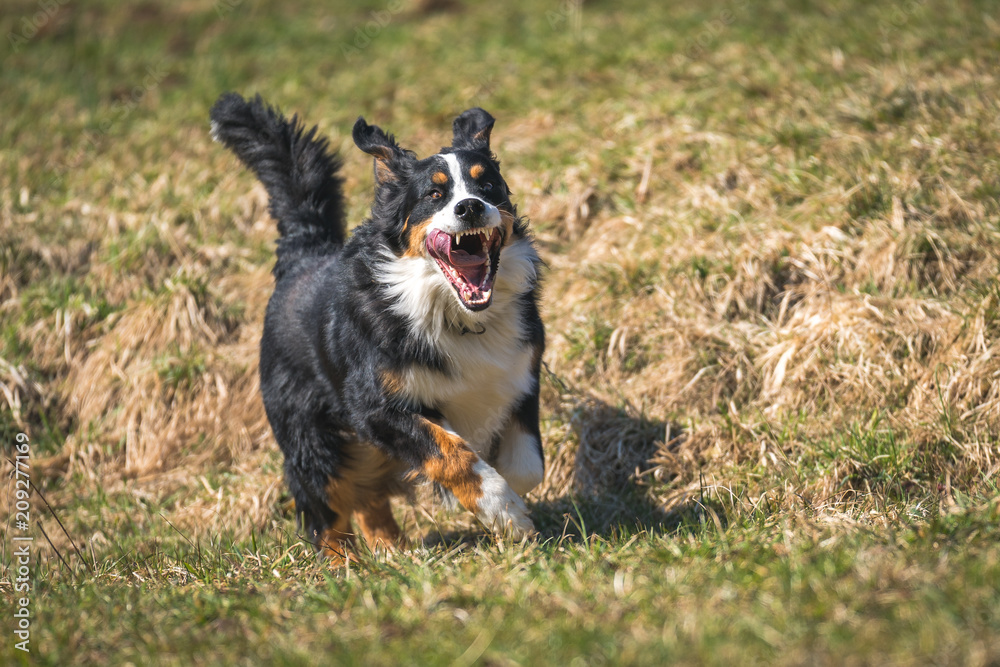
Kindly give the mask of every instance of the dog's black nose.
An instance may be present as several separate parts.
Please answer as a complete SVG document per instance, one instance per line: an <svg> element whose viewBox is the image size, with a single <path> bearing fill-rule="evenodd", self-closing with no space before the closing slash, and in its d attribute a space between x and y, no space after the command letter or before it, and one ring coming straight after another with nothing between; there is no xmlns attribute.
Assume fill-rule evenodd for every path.
<svg viewBox="0 0 1000 667"><path fill-rule="evenodd" d="M480 199L470 198L461 201L456 204L454 210L455 216L460 220L467 223L476 223L481 219L485 210L484 204Z"/></svg>

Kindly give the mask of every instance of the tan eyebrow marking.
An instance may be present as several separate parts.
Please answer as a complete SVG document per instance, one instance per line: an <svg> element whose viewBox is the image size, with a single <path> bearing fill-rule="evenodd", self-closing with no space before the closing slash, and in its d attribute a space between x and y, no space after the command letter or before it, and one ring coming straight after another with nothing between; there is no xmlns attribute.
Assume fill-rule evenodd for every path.
<svg viewBox="0 0 1000 667"><path fill-rule="evenodd" d="M444 184L448 182L449 178L445 173L441 172L437 172L432 175L432 181L437 184Z"/></svg>
<svg viewBox="0 0 1000 667"><path fill-rule="evenodd" d="M478 179L482 174L486 168L481 164L476 164L470 168L469 172L470 176L474 179Z"/></svg>

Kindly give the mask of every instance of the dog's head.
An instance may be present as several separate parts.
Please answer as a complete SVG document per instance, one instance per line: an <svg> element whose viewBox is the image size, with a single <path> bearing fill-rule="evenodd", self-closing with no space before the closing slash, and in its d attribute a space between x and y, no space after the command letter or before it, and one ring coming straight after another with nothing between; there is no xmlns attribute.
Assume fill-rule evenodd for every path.
<svg viewBox="0 0 1000 667"><path fill-rule="evenodd" d="M424 274L447 282L465 311L473 313L490 308L500 267L501 252L526 234L510 198L510 192L490 148L490 134L494 124L494 118L479 107L464 112L453 121L453 145L426 159L418 160L413 152L401 148L389 134L359 118L353 129L353 138L359 148L374 157L376 193L372 214L373 220L382 227L389 247L399 260L417 262Z"/></svg>

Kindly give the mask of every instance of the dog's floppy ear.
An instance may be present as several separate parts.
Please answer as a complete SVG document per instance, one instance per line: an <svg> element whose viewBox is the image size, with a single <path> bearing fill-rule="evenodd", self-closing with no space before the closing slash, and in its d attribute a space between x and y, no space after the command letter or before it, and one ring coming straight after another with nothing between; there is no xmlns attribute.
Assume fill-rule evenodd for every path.
<svg viewBox="0 0 1000 667"><path fill-rule="evenodd" d="M495 120L490 114L481 108L477 107L465 111L453 120L453 147L457 149L490 151L490 136Z"/></svg>
<svg viewBox="0 0 1000 667"><path fill-rule="evenodd" d="M392 136L387 134L377 126L369 124L360 116L354 126L352 134L355 144L363 151L373 156L375 160L374 165L376 184L380 185L390 181L398 180L398 172L404 162L412 159L412 153L401 148Z"/></svg>

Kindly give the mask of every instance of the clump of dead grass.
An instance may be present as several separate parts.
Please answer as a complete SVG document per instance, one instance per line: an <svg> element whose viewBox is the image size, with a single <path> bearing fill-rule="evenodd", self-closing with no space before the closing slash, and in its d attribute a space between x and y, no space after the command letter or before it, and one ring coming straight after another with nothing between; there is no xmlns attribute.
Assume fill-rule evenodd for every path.
<svg viewBox="0 0 1000 667"><path fill-rule="evenodd" d="M230 213L219 210L218 195L209 195L208 206L189 224L168 223L165 211L150 217L117 214L76 201L66 203L65 214L81 216L80 235L92 238L84 260L71 267L79 285L107 286L103 292L86 293L29 314L34 318L18 331L23 344L31 346L33 364L51 374L52 381L42 385L22 366L0 363L0 394L18 427L37 433L37 424L55 414L66 437L57 454L33 460L36 483L76 479L111 496L123 493L159 504L172 496L182 501L165 509L172 522L195 538L206 531L234 530L238 534L263 525L274 516L281 485L258 387L257 358L263 312L272 282L268 266L246 263L246 251L223 239L214 244L200 242L192 229L204 217L216 224ZM267 238L273 235L263 213L263 192L255 191L227 223ZM40 250L31 255L36 282L66 272L64 253L57 248L46 255ZM23 225L18 234L18 252L44 248L44 241ZM6 308L14 312L24 307L15 298L24 285L8 280ZM97 242L106 223L116 228L110 241ZM98 298L110 312L102 318L93 316ZM162 194L166 177L151 189ZM264 218L254 230L254 218Z"/></svg>
<svg viewBox="0 0 1000 667"><path fill-rule="evenodd" d="M688 425L683 437L661 444L647 466L650 479L673 480L672 488L689 497L701 470L719 471L742 465L785 466L876 413L897 438L920 451L950 450L950 455L924 455L917 493L938 493L936 479L961 479L974 486L990 476L1000 455L994 433L1000 432L1000 311L995 281L1000 272L1000 244L995 210L972 195L977 179L940 149L928 157L926 143L915 149L926 168L950 173L950 178L924 173L904 156L894 165L883 162L859 179L857 167L839 162L851 153L849 137L826 139L813 159L824 180L792 192L771 151L712 134L719 172L697 173L676 170L693 143L705 140L704 133L688 132L680 120L654 140L642 174L637 156L633 178L648 185L649 206L634 215L596 218L565 255L551 258L550 289L561 295L558 307L549 309L551 367L602 400L655 406L654 416ZM855 473L866 465L847 456L828 473L798 484L812 498L833 498L865 481ZM605 454L613 454L621 438L611 433L600 438ZM774 435L794 421L795 437ZM971 186L955 181L958 173L968 175ZM779 203L791 195L798 201L790 208ZM906 156L908 148L892 143L892 150Z"/></svg>

